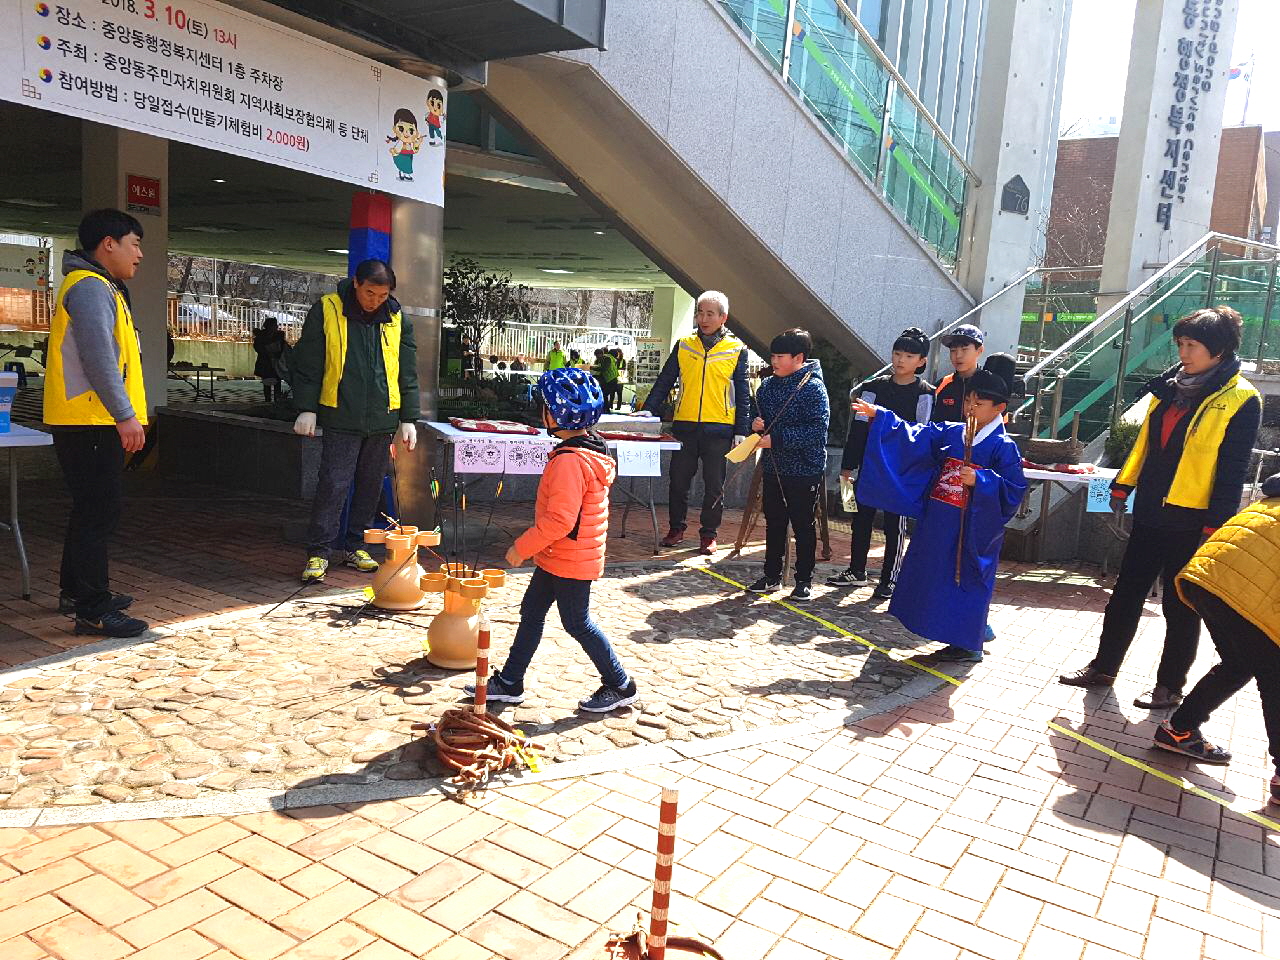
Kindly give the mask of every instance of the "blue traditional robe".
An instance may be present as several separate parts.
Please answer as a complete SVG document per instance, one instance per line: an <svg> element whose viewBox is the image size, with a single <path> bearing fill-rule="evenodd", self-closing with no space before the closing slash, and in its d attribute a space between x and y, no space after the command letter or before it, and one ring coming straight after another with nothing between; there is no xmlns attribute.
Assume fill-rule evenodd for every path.
<svg viewBox="0 0 1280 960"><path fill-rule="evenodd" d="M909 630L922 637L976 651L981 651L1005 525L1015 515L1026 489L1020 453L998 417L976 435L969 463L978 468L976 485L969 490L967 509L955 505L944 498L960 491L938 482L948 458L963 462L965 449L965 424L937 423L908 424L891 412L881 409L871 424L856 493L859 503L918 519L888 610ZM956 585L956 561L962 509L966 512L960 582Z"/></svg>

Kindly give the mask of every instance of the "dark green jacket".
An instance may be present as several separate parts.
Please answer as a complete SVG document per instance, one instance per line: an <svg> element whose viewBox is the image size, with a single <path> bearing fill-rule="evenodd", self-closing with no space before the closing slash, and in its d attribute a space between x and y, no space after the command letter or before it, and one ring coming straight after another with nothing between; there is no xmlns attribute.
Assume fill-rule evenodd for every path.
<svg viewBox="0 0 1280 960"><path fill-rule="evenodd" d="M388 411L389 396L380 339L384 334L383 326L401 306L391 297L368 323L361 318L362 312L355 300L352 281L343 279L336 288L343 301L348 340L345 363L339 388L337 407L322 406L319 402L325 364L324 305L318 301L310 310L290 359L294 404L300 412L315 412L321 428L357 433L366 436L395 432L400 422L415 422L420 416L415 344L411 317L402 317L399 359L399 386L401 405L398 411Z"/></svg>

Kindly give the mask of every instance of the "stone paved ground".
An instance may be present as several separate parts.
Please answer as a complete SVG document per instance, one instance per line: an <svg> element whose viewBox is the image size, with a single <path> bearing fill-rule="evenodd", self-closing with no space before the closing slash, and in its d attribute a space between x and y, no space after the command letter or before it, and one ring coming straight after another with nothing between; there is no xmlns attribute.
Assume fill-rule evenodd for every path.
<svg viewBox="0 0 1280 960"><path fill-rule="evenodd" d="M1186 774L1241 811L1262 809L1265 773L1256 696L1243 696L1214 720L1207 732L1237 751L1231 769L1190 772L1180 760L1146 753L1154 718L1128 704L1152 671L1158 636L1152 616L1116 689L1100 695L1058 686L1053 675L1081 658L1098 623L1100 592L1072 578L1003 585L1016 602L995 610L999 646L959 684L835 732L792 726L781 740L728 749L727 738L669 762L489 791L466 805L432 793L395 800L226 817L193 817L0 830L0 956L8 958L191 960L405 960L588 960L610 929L625 928L648 897L657 794L668 783L681 791L672 916L714 940L725 956L747 960L961 960L1247 958L1280 956L1280 837L1251 821L1050 729L1050 721L1173 774Z"/></svg>
<svg viewBox="0 0 1280 960"><path fill-rule="evenodd" d="M408 728L408 720L435 718L462 698L462 685L474 676L434 668L422 658L422 640L438 601L421 612L389 616L361 614L361 595L347 594L324 603L317 598L267 611L230 615L150 641L75 660L6 682L0 676L0 768L0 795L8 808L197 796L210 791L276 790L306 785L416 779L443 773ZM529 700L506 712L555 759L593 754L641 743L700 738L814 717L827 710L862 707L901 687L913 671L885 661L869 667L866 648L852 641L828 638L781 607L739 594L723 596L720 583L693 570L662 563L615 570L596 586L596 615L644 692L640 706L601 719L576 713L576 702L599 685L590 663L554 619L526 682ZM516 628L518 601L529 575L514 575L491 613L498 663ZM863 625L881 644L907 645L910 636L884 615L871 614ZM834 592L822 608L834 613L834 599L859 606L856 596Z"/></svg>

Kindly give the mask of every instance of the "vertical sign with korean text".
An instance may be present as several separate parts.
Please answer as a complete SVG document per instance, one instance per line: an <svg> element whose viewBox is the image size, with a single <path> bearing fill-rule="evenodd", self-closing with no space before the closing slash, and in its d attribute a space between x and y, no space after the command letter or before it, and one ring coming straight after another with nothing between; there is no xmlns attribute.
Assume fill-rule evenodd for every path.
<svg viewBox="0 0 1280 960"><path fill-rule="evenodd" d="M1182 17L1183 34L1177 39L1177 58L1172 75L1167 116L1168 133L1165 144L1156 210L1156 222L1166 231L1172 228L1174 203L1185 203L1196 146L1198 118L1204 101L1210 93L1219 72L1216 66L1222 53L1218 41L1224 10L1224 0L1183 0ZM1201 161L1217 165L1216 154Z"/></svg>
<svg viewBox="0 0 1280 960"><path fill-rule="evenodd" d="M202 0L169 4L160 0L68 0L62 3L0 0L0 99L248 157L442 206L447 95L442 82L419 78L220 3Z"/></svg>

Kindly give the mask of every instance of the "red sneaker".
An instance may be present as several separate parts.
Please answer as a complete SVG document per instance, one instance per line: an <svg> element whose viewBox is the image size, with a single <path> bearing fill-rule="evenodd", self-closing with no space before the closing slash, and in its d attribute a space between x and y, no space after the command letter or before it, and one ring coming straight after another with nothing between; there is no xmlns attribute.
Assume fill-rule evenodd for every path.
<svg viewBox="0 0 1280 960"><path fill-rule="evenodd" d="M680 545L685 539L683 528L671 528L665 538L659 542L662 547L672 548Z"/></svg>
<svg viewBox="0 0 1280 960"><path fill-rule="evenodd" d="M699 551L702 555L714 556L718 548L715 538L701 537Z"/></svg>

